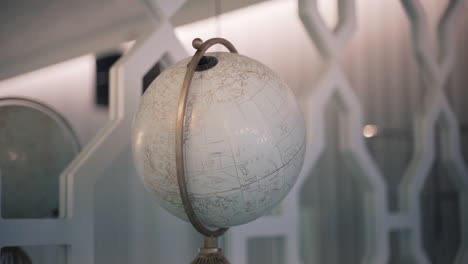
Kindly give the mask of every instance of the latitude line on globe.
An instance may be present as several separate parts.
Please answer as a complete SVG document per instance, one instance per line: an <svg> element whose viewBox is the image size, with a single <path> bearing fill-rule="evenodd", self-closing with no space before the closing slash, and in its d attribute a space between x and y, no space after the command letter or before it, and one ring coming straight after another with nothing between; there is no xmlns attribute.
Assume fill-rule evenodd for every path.
<svg viewBox="0 0 468 264"><path fill-rule="evenodd" d="M270 127L266 127L268 128L268 131L271 135L272 139L274 139L275 143L275 145L274 145L278 152L281 162L283 163L282 166L286 165L285 164L281 149L278 145L279 145L278 141L274 137L274 135ZM266 114L264 112L254 99L252 100L255 105L262 115L263 115L268 119L272 117L273 116L269 116ZM282 173L281 177L283 181L283 186L286 184L285 175L283 174ZM270 103L272 102L268 100ZM284 120L283 118L282 123ZM263 92L262 93L263 95Z"/></svg>
<svg viewBox="0 0 468 264"><path fill-rule="evenodd" d="M241 187L250 185L258 182L279 171L289 164L297 155L304 147L304 141L303 139L303 144L301 144L301 146L292 156L292 158L291 158L280 167L274 171L270 173L269 173L261 178L256 180L257 181L249 182L251 183L245 185L241 185ZM237 190L238 188L234 189L230 189L230 190L214 192L210 193L206 193L202 194L192 193L194 195L201 196L210 195L214 194L225 193Z"/></svg>

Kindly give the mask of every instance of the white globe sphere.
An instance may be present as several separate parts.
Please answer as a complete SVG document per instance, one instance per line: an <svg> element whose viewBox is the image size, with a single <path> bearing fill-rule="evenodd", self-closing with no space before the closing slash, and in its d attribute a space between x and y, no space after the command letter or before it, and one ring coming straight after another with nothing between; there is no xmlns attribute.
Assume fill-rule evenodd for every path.
<svg viewBox="0 0 468 264"><path fill-rule="evenodd" d="M195 72L188 96L185 122L184 139L185 170L189 196L196 214L204 224L213 227L227 227L247 223L265 214L280 202L292 188L300 172L304 160L306 131L303 117L292 92L277 75L264 65L252 59L238 54L221 52L204 54L218 58L218 64L207 70ZM132 139L134 159L145 186L156 198L159 204L173 214L183 219L188 220L180 197L176 174L175 141L176 115L182 84L190 57L170 67L159 75L144 94L134 120Z"/></svg>

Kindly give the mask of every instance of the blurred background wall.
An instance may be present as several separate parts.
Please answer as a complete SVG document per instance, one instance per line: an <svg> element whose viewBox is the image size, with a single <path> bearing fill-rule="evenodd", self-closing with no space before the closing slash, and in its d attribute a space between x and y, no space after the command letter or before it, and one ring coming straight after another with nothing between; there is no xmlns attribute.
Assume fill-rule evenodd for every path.
<svg viewBox="0 0 468 264"><path fill-rule="evenodd" d="M10 1L0 4L0 99L10 97L27 97L52 107L69 122L82 146L86 146L109 118L107 105L97 101L97 87L106 82L105 75L112 63L107 68L101 59L127 53L134 42L164 23L161 14L169 14L156 8L159 1L120 1L81 1L70 6L70 1L52 1L38 4L27 1ZM398 200L402 178L410 163L418 135L414 131L424 99L431 87L426 83L413 51L411 24L400 1L379 1L357 0L355 4L357 28L340 56L332 62L340 67L357 97L363 113L362 133L368 152L380 171L386 186L387 211L397 213L403 210ZM192 54L191 40L196 37L206 39L217 36L226 38L235 44L240 53L256 59L270 67L282 77L300 99L317 86L331 63L323 59L298 16L297 1L216 1L194 0L164 5L177 10L170 19L176 34L188 55ZM159 208L145 192L137 176L131 160L128 137L116 143L125 146L112 162L101 167L93 188L76 194L93 196L93 211L91 215L94 235L94 263L188 263L193 257L201 239L189 226ZM366 204L362 183L355 174L354 161L342 153L339 143L345 127L341 121L347 110L340 106L340 96L334 96L324 109L326 142L325 148L298 191L300 215L296 223L301 234L300 247L304 263L365 263L365 237L375 231L365 224ZM464 225L462 218L461 190L451 176L445 158L443 134L448 128L441 120L434 130L434 158L420 194L420 223L423 251L431 263L455 263L463 243ZM462 1L463 14L457 23L456 54L455 66L443 88L451 108L457 119L463 161L468 155L467 119L466 110L468 50L466 45L468 40L467 1ZM245 245L248 263L292 263L284 250L284 240L278 237L250 239ZM408 230L389 230L386 263L421 263L404 249ZM22 246L33 257L33 263L67 263L65 245L38 245ZM449 1L420 0L424 7L432 32L436 32L437 24ZM327 26L333 28L338 22L337 2L324 0L316 2ZM2 193L8 188L22 188L2 184ZM160 61L159 70L163 70L166 62ZM434 33L432 46L438 47ZM12 235L27 231L17 230L8 234ZM2 247L18 245L0 243Z"/></svg>

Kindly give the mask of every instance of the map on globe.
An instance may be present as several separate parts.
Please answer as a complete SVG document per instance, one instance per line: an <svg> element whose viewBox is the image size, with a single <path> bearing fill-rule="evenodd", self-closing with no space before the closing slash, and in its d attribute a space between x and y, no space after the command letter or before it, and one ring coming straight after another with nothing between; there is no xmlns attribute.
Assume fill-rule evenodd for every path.
<svg viewBox="0 0 468 264"><path fill-rule="evenodd" d="M305 151L305 127L303 118L292 92L276 74L259 62L244 56L230 53L219 52L205 54L218 58L218 65L208 70L195 72L188 96L184 127L184 143L185 167L189 196L196 214L204 224L214 227L226 227L247 223L263 215L279 203L287 194L294 184L301 170ZM177 182L175 154L175 133L177 108L182 84L190 57L168 68L158 77L145 93L134 121L133 142L134 158L146 187L157 199L160 205L175 215L186 220Z"/></svg>

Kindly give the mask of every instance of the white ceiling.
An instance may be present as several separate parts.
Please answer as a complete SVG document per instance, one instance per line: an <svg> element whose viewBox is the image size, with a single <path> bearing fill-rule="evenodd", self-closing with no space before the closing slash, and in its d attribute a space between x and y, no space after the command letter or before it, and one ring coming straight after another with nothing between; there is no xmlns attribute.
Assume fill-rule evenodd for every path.
<svg viewBox="0 0 468 264"><path fill-rule="evenodd" d="M171 22L176 26L187 24L192 22L210 17L216 16L217 12L216 7L217 4L219 7L219 11L223 13L262 2L267 0L234 0L236 1L228 0L190 0L192 1L187 1L173 17Z"/></svg>
<svg viewBox="0 0 468 264"><path fill-rule="evenodd" d="M0 80L68 59L89 53L103 51L126 41L133 40L142 34L149 31L158 24L154 10L149 10L158 0L78 0L3 0L0 6ZM175 26L188 23L215 15L215 1L218 1L221 12L226 12L260 2L265 0L241 0L237 1L221 0L192 0L183 5L179 11L173 16L172 21Z"/></svg>
<svg viewBox="0 0 468 264"><path fill-rule="evenodd" d="M148 18L146 8L142 1L122 0L38 0L34 1L28 0L7 0L2 2L0 10L0 79L8 77L77 56L104 48L111 43L117 44L134 38L146 30L150 29L153 23Z"/></svg>

